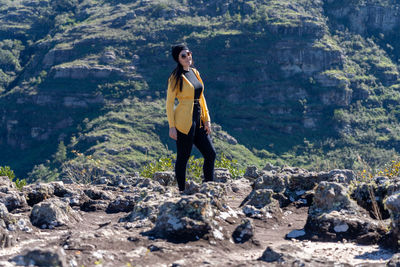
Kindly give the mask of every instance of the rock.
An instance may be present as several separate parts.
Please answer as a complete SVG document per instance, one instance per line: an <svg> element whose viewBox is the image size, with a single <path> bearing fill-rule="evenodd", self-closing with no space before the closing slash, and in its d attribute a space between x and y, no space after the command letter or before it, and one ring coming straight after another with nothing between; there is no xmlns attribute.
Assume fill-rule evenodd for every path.
<svg viewBox="0 0 400 267"><path fill-rule="evenodd" d="M307 235L316 235L322 240L328 241L349 240L362 242L364 244L369 241L373 242L377 242L376 238L371 238L367 238L367 234L371 237L371 234L381 236L385 235L385 226L367 216L367 212L357 205L354 200L350 199L346 187L338 183L324 181L319 184L315 191L315 195L313 204L310 208L305 228Z"/></svg>
<svg viewBox="0 0 400 267"><path fill-rule="evenodd" d="M150 221L154 223L155 222L157 218L157 214L159 206L159 202L157 201L149 201L147 202L140 202L135 205L132 212L127 216L123 218L120 219L119 222L133 222L139 220L149 219Z"/></svg>
<svg viewBox="0 0 400 267"><path fill-rule="evenodd" d="M385 184L377 184L369 183L371 184L363 183L358 183L355 188L351 194L352 198L357 201L357 204L363 208L368 211L370 216L375 219L379 219L379 215L383 219L387 219L390 217L389 213L387 209L385 209L383 201L385 196L387 195L387 188ZM378 212L380 214L375 214ZM374 209L377 208L377 211Z"/></svg>
<svg viewBox="0 0 400 267"><path fill-rule="evenodd" d="M135 204L139 199L139 197L137 196L125 196L123 197L119 196L114 201L110 202L106 210L107 213L129 212L130 212L134 209L135 205Z"/></svg>
<svg viewBox="0 0 400 267"><path fill-rule="evenodd" d="M400 267L400 253L397 253L396 255L395 253L386 265L388 267Z"/></svg>
<svg viewBox="0 0 400 267"><path fill-rule="evenodd" d="M183 197L176 202L174 201L168 201L161 206L156 220L156 224L152 231L157 236L171 240L183 242L191 240L192 241L197 240L209 232L212 228L211 222L214 216L214 214L211 205L206 196L202 194L197 194Z"/></svg>
<svg viewBox="0 0 400 267"><path fill-rule="evenodd" d="M110 193L95 189L90 188L88 189L83 190L86 195L93 200L112 200L113 198L113 197Z"/></svg>
<svg viewBox="0 0 400 267"><path fill-rule="evenodd" d="M14 246L16 243L16 237L8 231L1 227L0 228L0 248L6 248Z"/></svg>
<svg viewBox="0 0 400 267"><path fill-rule="evenodd" d="M55 248L48 248L36 249L28 251L23 253L23 255L19 255L11 259L18 265L29 266L35 265L33 266L52 266L67 267L66 254L62 248L57 247Z"/></svg>
<svg viewBox="0 0 400 267"><path fill-rule="evenodd" d="M398 191L388 197L385 201L385 204L390 214L392 230L393 235L398 239L396 240L400 240L400 191Z"/></svg>
<svg viewBox="0 0 400 267"><path fill-rule="evenodd" d="M306 235L306 232L302 229L300 230L293 230L286 235L286 238L296 238Z"/></svg>
<svg viewBox="0 0 400 267"><path fill-rule="evenodd" d="M232 179L232 178L231 174L229 170L225 168L215 168L214 177L214 182L218 182L225 183Z"/></svg>
<svg viewBox="0 0 400 267"><path fill-rule="evenodd" d="M26 196L27 202L29 206L32 206L46 199L50 198L55 195L54 194L54 187L49 184L42 183L39 183L35 184L24 187L24 192Z"/></svg>
<svg viewBox="0 0 400 267"><path fill-rule="evenodd" d="M267 247L263 254L259 259L260 260L268 262L277 262L275 261L281 262L283 255L282 253L279 253L273 250L272 248L268 247Z"/></svg>
<svg viewBox="0 0 400 267"><path fill-rule="evenodd" d="M263 169L263 170L268 171L272 171L270 172L274 171L276 172L280 170L280 167L272 165L271 163L267 163Z"/></svg>
<svg viewBox="0 0 400 267"><path fill-rule="evenodd" d="M216 182L205 182L207 183L203 183L200 187L199 192L211 198L216 199L222 200L225 199L227 191L227 187L225 184Z"/></svg>
<svg viewBox="0 0 400 267"><path fill-rule="evenodd" d="M73 65L71 66L57 66L52 68L51 73L54 79L65 78L82 80L88 78L108 78L113 75L120 76L124 76L125 72L119 68L107 66L100 66L78 65Z"/></svg>
<svg viewBox="0 0 400 267"><path fill-rule="evenodd" d="M243 176L243 177L250 180L254 180L258 178L259 176L259 172L256 166L252 165L247 167L245 172Z"/></svg>
<svg viewBox="0 0 400 267"><path fill-rule="evenodd" d="M264 217L268 218L272 218L272 214L277 215L281 214L278 201L273 198L274 192L270 189L256 189L251 192L242 203L241 206L244 205L243 211L246 216L253 218L258 218L260 219Z"/></svg>
<svg viewBox="0 0 400 267"><path fill-rule="evenodd" d="M72 210L68 204L57 199L52 198L39 203L34 205L30 215L30 219L32 224L38 227L45 228L51 228L57 226L67 225L69 223L74 220L76 221L79 220L79 216Z"/></svg>
<svg viewBox="0 0 400 267"><path fill-rule="evenodd" d="M254 190L261 189L270 189L274 191L276 193L282 192L285 190L287 182L287 177L278 174L274 174L270 172L263 171L261 175L256 179L253 186Z"/></svg>
<svg viewBox="0 0 400 267"><path fill-rule="evenodd" d="M350 213L358 213L359 209L357 205L354 201L350 199L347 189L342 185L338 183L324 181L319 184L315 190L315 194L313 204L310 208L309 214L315 213L319 214L325 212L329 212L333 210L339 211L342 210L346 210Z"/></svg>
<svg viewBox="0 0 400 267"><path fill-rule="evenodd" d="M330 182L334 182L348 184L356 179L356 174L351 170L344 170L334 169L336 170L332 170L327 174L330 176L329 180Z"/></svg>
<svg viewBox="0 0 400 267"><path fill-rule="evenodd" d="M172 171L166 171L162 172L155 172L152 179L158 182L162 185L165 186L172 185L176 185L176 181L174 172Z"/></svg>
<svg viewBox="0 0 400 267"><path fill-rule="evenodd" d="M0 188L3 188L16 189L16 187L14 183L12 182L8 176L0 176ZM4 190L0 190L2 193L3 191Z"/></svg>
<svg viewBox="0 0 400 267"><path fill-rule="evenodd" d="M80 205L80 209L83 211L88 212L102 211L106 211L109 205L109 202L102 200L95 200L89 199L89 200L85 202Z"/></svg>
<svg viewBox="0 0 400 267"><path fill-rule="evenodd" d="M250 238L252 238L254 234L253 232L253 228L254 228L251 220L247 218L245 219L243 219L241 223L235 230L232 235L232 237L235 243L243 243L247 242Z"/></svg>
<svg viewBox="0 0 400 267"><path fill-rule="evenodd" d="M27 203L25 197L24 198L23 193L16 191L13 190L11 191L6 192L8 193L0 192L0 203L4 203L7 208L10 212L16 209L26 207L27 205Z"/></svg>
<svg viewBox="0 0 400 267"><path fill-rule="evenodd" d="M187 195L191 195L199 192L200 188L200 184L197 183L192 180L188 180L190 181L187 181L184 192Z"/></svg>

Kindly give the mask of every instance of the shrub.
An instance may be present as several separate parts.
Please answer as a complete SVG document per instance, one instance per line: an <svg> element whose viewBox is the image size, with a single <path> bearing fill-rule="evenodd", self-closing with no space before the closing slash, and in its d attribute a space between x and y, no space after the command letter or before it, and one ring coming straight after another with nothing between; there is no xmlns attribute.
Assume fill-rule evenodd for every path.
<svg viewBox="0 0 400 267"><path fill-rule="evenodd" d="M172 162L176 160L168 157L163 157L155 162L151 162L144 166L141 172L141 176L149 178L153 177L154 173L161 171L174 171L174 166ZM193 155L189 158L186 170L187 170L187 179L192 179L195 181L200 183L202 180L204 158L195 158ZM216 168L225 168L229 170L233 178L237 178L243 175L245 170L239 167L238 161L234 159L228 159L222 152L218 160L216 160L215 165Z"/></svg>
<svg viewBox="0 0 400 267"><path fill-rule="evenodd" d="M19 178L15 178L15 175L13 170L8 166L0 166L0 176L7 176L12 182L14 179L14 182L16 186L19 190L22 190L22 187L26 185L27 184L25 179L20 180Z"/></svg>

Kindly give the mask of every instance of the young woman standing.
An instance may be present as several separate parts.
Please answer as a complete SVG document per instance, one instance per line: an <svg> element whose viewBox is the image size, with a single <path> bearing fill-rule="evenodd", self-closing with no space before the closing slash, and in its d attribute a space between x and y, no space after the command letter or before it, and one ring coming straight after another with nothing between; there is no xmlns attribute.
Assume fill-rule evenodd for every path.
<svg viewBox="0 0 400 267"><path fill-rule="evenodd" d="M180 192L185 190L186 171L186 167L193 145L194 144L202 154L204 158L203 173L204 171L204 182L214 181L214 165L216 153L210 137L211 131L211 127L210 118L206 102L203 94L204 88L204 84L197 70L191 67L193 63L192 56L192 52L184 45L177 45L172 47L172 57L177 62L177 66L172 72L169 78L168 83L166 106L166 110L169 126L169 136L176 141L177 149L177 157L175 165L175 174ZM178 106L174 110L175 97L179 102Z"/></svg>

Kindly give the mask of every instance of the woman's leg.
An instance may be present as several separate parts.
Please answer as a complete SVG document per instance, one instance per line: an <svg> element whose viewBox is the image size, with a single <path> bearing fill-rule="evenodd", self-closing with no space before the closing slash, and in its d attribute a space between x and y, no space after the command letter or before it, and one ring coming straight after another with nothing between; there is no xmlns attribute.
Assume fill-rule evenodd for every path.
<svg viewBox="0 0 400 267"><path fill-rule="evenodd" d="M202 154L204 158L203 173L204 171L204 182L213 181L214 179L214 167L216 156L216 152L211 139L210 137L211 136L206 133L206 131L203 126L202 128L198 128L196 129L196 133L194 137L194 143L195 145Z"/></svg>
<svg viewBox="0 0 400 267"><path fill-rule="evenodd" d="M176 143L177 147L177 157L175 165L175 174L179 189L181 191L185 190L186 170L187 163L190 156L191 151L193 143L194 131L194 125L192 125L192 126L188 134L189 135L186 135L177 130L177 139Z"/></svg>

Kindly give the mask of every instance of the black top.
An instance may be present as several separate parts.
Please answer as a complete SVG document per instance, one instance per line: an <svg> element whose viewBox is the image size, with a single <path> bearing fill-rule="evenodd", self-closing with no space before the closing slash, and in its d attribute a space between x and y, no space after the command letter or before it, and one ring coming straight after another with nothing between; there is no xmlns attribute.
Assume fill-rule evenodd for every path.
<svg viewBox="0 0 400 267"><path fill-rule="evenodd" d="M194 99L199 99L202 91L203 89L203 87L201 83L198 79L197 77L191 68L190 67L189 71L185 71L185 69L183 72L185 76L194 87L195 88L195 92Z"/></svg>
<svg viewBox="0 0 400 267"><path fill-rule="evenodd" d="M185 76L194 87L195 89L194 100L199 100L201 94L203 90L203 87L201 83L191 68L189 68L189 71L182 70ZM199 122L200 120L201 107L200 106L199 101L194 101L193 114L193 121L195 121Z"/></svg>

